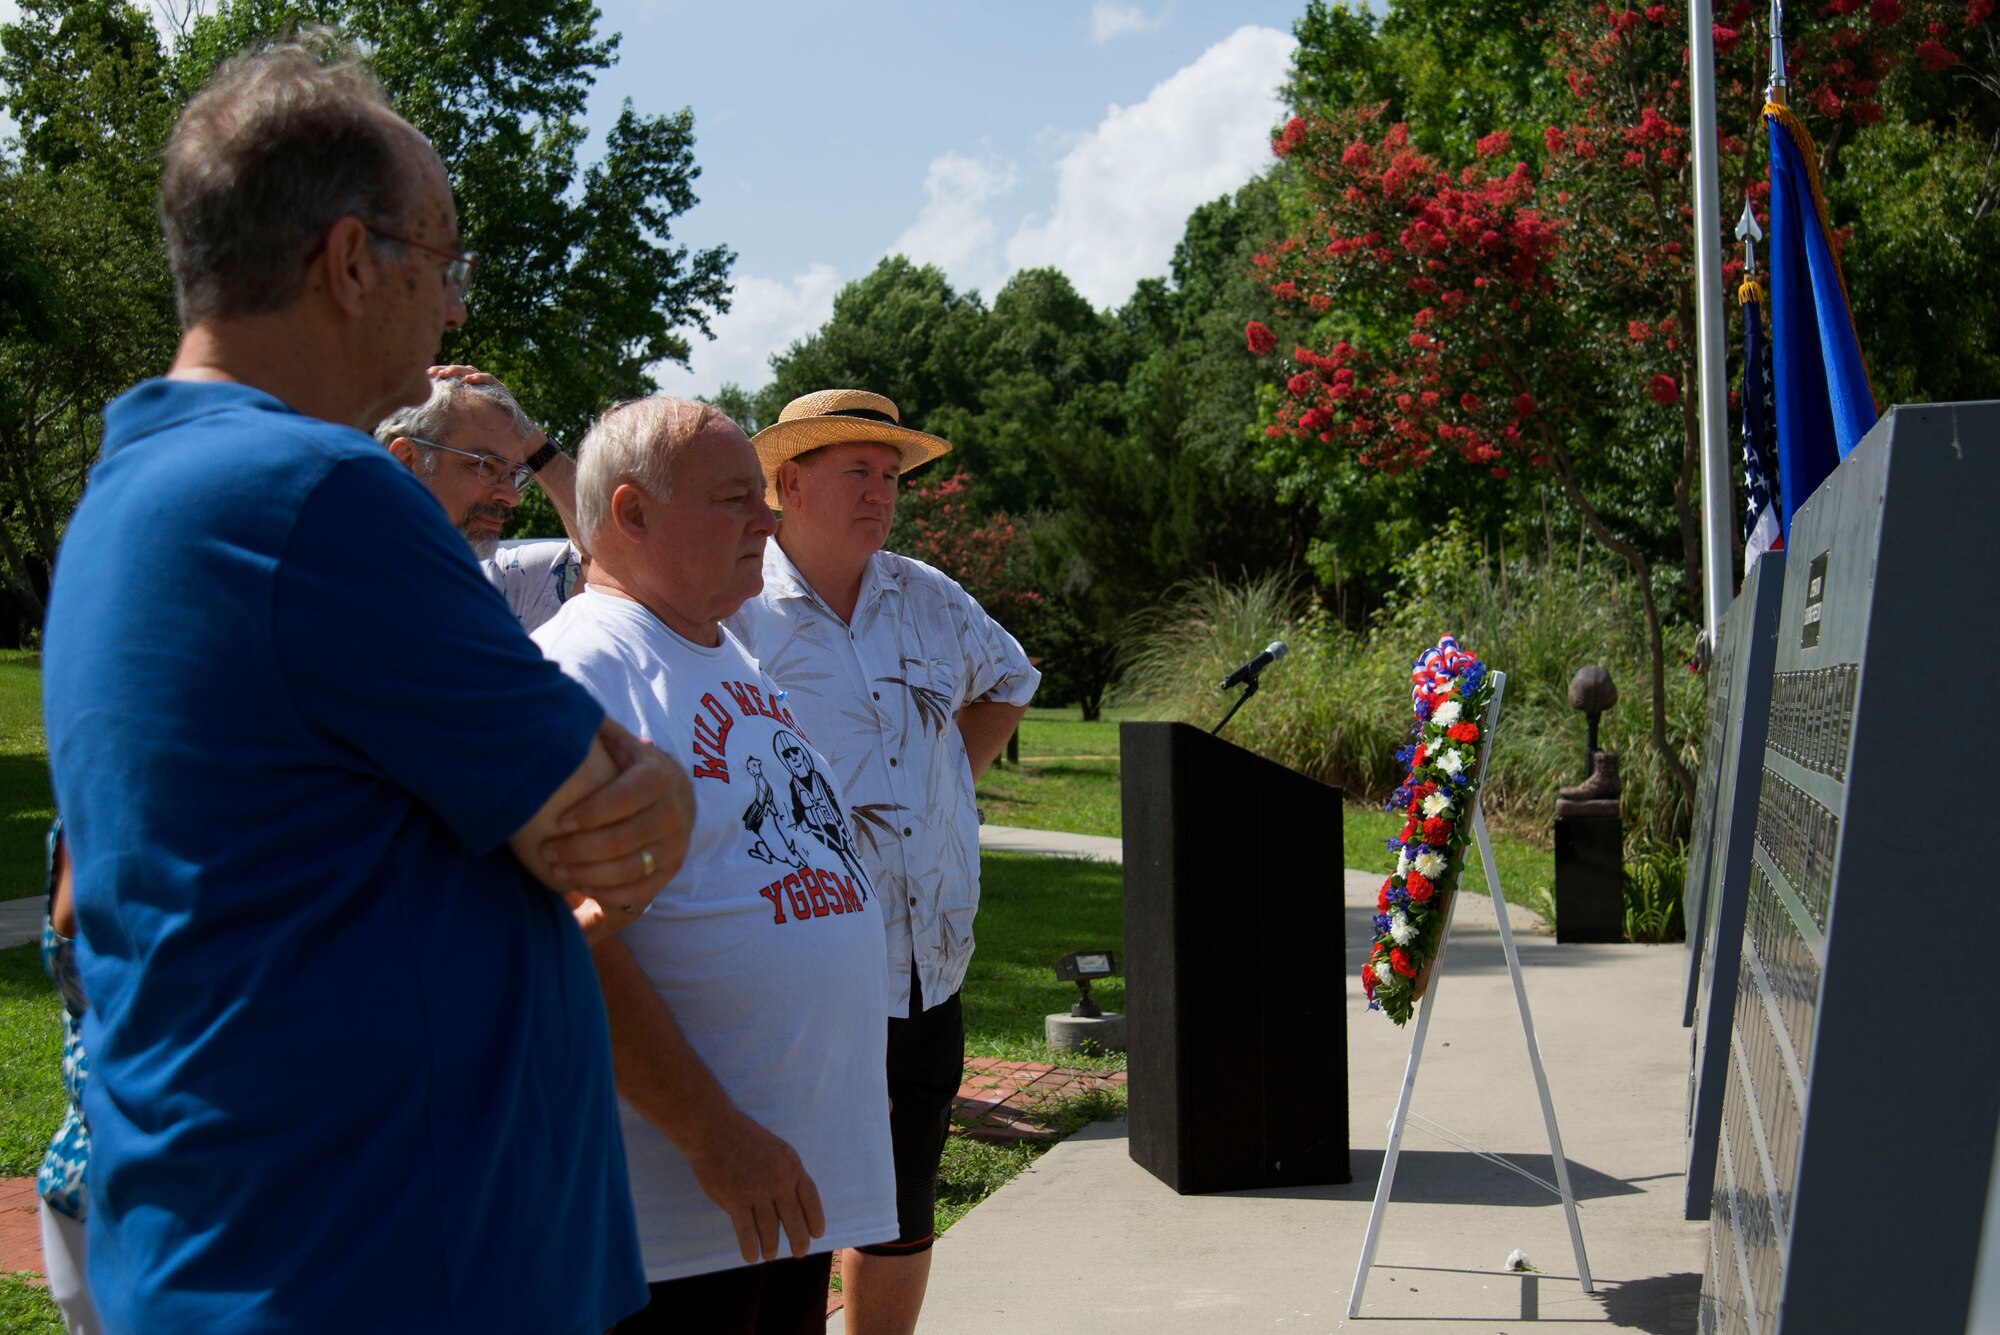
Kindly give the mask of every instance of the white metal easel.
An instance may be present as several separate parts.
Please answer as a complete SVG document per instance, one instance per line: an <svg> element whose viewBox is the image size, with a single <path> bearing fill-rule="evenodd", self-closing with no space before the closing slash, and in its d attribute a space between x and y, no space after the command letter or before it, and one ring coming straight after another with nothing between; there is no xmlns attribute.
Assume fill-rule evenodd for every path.
<svg viewBox="0 0 2000 1335"><path fill-rule="evenodd" d="M1539 1049L1520 964L1480 798L1475 795L1471 821L1492 899L1547 1131L1556 1180L1553 1184L1421 1116L1415 1119L1419 1128L1530 1180L1562 1199L1582 1291L1591 1294L1594 1290L1550 1091ZM1390 1196L1405 1126L1411 1121L1410 1106L1429 1021L1436 1002L1446 946L1458 896L1453 893L1424 996L1420 1000L1410 1050L1354 1281L1346 1316L1357 1319ZM1482 783L1487 759L1492 754L1506 674L1493 672L1494 690L1482 723L1482 750L1476 779Z"/></svg>

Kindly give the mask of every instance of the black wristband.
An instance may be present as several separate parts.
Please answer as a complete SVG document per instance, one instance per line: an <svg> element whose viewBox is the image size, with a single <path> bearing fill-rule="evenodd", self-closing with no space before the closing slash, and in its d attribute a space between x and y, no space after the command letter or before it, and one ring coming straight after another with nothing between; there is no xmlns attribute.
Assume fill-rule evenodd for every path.
<svg viewBox="0 0 2000 1335"><path fill-rule="evenodd" d="M553 438L547 438L541 447L524 460L525 466L537 474L552 460L563 452L560 447Z"/></svg>

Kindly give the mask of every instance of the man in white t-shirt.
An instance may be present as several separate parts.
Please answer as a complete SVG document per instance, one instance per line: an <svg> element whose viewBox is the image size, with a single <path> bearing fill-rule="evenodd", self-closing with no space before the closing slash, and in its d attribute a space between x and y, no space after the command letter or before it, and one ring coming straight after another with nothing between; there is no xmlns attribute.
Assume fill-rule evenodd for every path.
<svg viewBox="0 0 2000 1335"><path fill-rule="evenodd" d="M582 560L575 541L575 462L531 420L501 381L468 365L430 367L431 395L424 403L399 410L376 427L375 437L426 485L470 544L489 583L502 593L523 629L531 632L552 616L580 585ZM501 543L500 533L532 480L544 488L570 537Z"/></svg>
<svg viewBox="0 0 2000 1335"><path fill-rule="evenodd" d="M643 917L593 949L610 1022L634 1198L652 1303L618 1331L713 1330L779 1335L822 1330L831 1251L893 1239L897 1228L881 1001L887 942L876 894L853 855L840 788L765 672L719 622L761 588L765 541L775 528L756 454L739 428L714 407L656 396L612 408L584 439L578 485L578 526L594 556L590 584L533 635L546 654L593 694L609 715L688 766L695 787L696 825L683 866Z"/></svg>

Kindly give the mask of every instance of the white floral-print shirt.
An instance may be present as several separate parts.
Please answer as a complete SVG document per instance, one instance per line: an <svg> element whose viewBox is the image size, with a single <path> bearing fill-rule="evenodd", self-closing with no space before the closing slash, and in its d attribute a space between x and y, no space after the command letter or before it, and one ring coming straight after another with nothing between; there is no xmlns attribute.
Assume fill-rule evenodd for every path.
<svg viewBox="0 0 2000 1335"><path fill-rule="evenodd" d="M502 593L523 629L531 633L551 618L580 587L581 558L577 548L565 539L511 541L500 546L494 556L481 563L486 580Z"/></svg>
<svg viewBox="0 0 2000 1335"><path fill-rule="evenodd" d="M961 707L977 701L1027 705L1042 679L1016 640L950 577L922 562L880 551L869 560L851 624L843 622L805 582L775 539L766 544L763 590L725 623L786 694L786 706L836 772L864 864L878 889L888 941L887 1015L908 1015L912 959L927 1008L959 991L973 952L973 922L979 898L978 818L968 757L954 718Z"/></svg>

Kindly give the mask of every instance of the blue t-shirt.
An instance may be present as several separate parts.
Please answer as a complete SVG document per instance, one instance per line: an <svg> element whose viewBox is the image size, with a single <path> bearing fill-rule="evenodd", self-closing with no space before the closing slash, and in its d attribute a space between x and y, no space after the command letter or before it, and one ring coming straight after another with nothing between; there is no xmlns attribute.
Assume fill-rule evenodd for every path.
<svg viewBox="0 0 2000 1335"><path fill-rule="evenodd" d="M90 1055L89 1284L111 1331L362 1331L597 1332L645 1303L601 998L586 947L564 904L521 869L505 842L583 761L602 711L535 651L431 495L366 434L299 414L243 385L150 381L108 406L104 450L60 552L45 635L44 692L55 789L74 860Z"/></svg>

